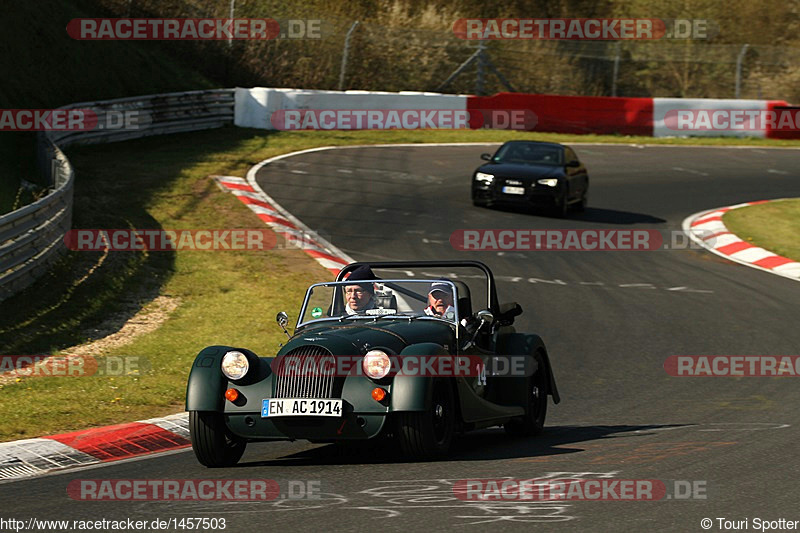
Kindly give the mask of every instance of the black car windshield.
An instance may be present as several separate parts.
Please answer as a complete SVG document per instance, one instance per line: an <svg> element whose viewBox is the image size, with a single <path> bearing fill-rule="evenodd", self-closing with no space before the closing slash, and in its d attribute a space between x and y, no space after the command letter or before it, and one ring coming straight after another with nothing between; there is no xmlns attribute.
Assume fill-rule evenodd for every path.
<svg viewBox="0 0 800 533"><path fill-rule="evenodd" d="M535 164L558 165L562 165L562 149L557 146L543 144L523 143L509 143L502 146L497 152L492 160L498 163Z"/></svg>
<svg viewBox="0 0 800 533"><path fill-rule="evenodd" d="M356 282L332 282L313 285L308 290L298 325L318 320L330 319L351 320L367 319L429 317L456 323L457 318L455 306L455 288L451 282L440 280L403 280L399 281L379 280L360 280Z"/></svg>

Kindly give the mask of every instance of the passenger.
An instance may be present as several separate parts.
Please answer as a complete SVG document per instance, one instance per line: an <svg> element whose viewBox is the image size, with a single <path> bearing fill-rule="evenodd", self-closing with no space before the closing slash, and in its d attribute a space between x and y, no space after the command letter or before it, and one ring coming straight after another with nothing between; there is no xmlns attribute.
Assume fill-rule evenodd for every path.
<svg viewBox="0 0 800 533"><path fill-rule="evenodd" d="M432 283L428 295L428 300L429 306L424 309L425 315L451 318L455 317L454 299L451 285L444 281L437 281Z"/></svg>
<svg viewBox="0 0 800 533"><path fill-rule="evenodd" d="M367 310L375 308L374 293L375 292L373 282L367 283L344 285L344 298L346 303L345 310L347 315L362 314ZM363 265L358 267L349 274L345 280L349 281L372 280L376 279L369 266Z"/></svg>

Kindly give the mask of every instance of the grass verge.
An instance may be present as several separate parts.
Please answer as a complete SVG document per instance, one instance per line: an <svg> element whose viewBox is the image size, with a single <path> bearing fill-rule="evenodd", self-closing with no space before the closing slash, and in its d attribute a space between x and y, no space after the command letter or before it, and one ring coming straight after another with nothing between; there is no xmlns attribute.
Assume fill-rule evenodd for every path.
<svg viewBox="0 0 800 533"><path fill-rule="evenodd" d="M790 199L740 208L727 212L723 217L723 221L729 230L741 238L776 254L795 260L800 262L800 241L797 237L800 233L800 199Z"/></svg>
<svg viewBox="0 0 800 533"><path fill-rule="evenodd" d="M277 310L296 312L306 286L331 276L299 250L273 251L221 252L186 251L162 252L69 253L47 276L22 293L2 303L0 314L0 353L4 355L51 354L89 340L98 329L107 330L110 319L119 327L157 295L173 298L181 304L158 329L123 346L85 355L146 357L148 369L136 375L107 377L32 377L0 385L0 442L152 417L182 410L187 372L196 353L207 344L243 345L263 354L275 353L283 335L272 320ZM740 145L742 139L657 139L642 137L589 136L489 131L391 131L271 132L234 128L152 138L116 144L75 148L68 154L76 170L74 228L154 228L177 229L264 227L261 221L230 194L220 192L207 176L217 174L243 176L254 163L275 155L324 145L455 142L497 142L522 138L574 142ZM800 142L757 140L753 144L800 146Z"/></svg>

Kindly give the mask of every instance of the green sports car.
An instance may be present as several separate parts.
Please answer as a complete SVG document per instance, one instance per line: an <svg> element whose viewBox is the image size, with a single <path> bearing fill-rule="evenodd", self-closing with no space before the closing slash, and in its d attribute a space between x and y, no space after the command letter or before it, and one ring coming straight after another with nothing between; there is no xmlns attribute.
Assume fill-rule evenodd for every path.
<svg viewBox="0 0 800 533"><path fill-rule="evenodd" d="M539 335L517 333L512 324L523 309L516 303L499 304L493 274L485 264L476 261L355 262L342 269L334 282L318 283L308 288L294 332L275 356L261 357L248 349L213 345L202 350L194 360L188 382L186 408L189 412L192 447L200 463L210 467L231 466L239 461L248 442L305 439L314 442L340 442L343 446L378 437L395 437L408 458L429 459L447 455L455 433L501 425L512 435L535 435L543 429L549 394L557 404L559 397L545 345ZM286 331L288 316L283 312L278 314L278 324ZM471 293L480 295L473 303Z"/></svg>

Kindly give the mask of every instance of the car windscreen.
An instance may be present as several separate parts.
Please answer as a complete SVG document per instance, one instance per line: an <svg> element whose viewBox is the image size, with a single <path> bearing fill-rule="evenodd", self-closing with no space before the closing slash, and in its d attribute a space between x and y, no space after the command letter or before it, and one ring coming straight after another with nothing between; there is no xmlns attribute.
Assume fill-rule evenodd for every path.
<svg viewBox="0 0 800 533"><path fill-rule="evenodd" d="M332 282L313 285L308 289L298 324L330 319L351 320L372 320L380 318L395 319L434 318L456 323L457 317L455 306L455 287L451 282L442 280L360 280L351 282Z"/></svg>
<svg viewBox="0 0 800 533"><path fill-rule="evenodd" d="M563 165L562 150L559 146L519 143L508 143L500 148L492 159L495 162L504 163L527 164L536 164Z"/></svg>

